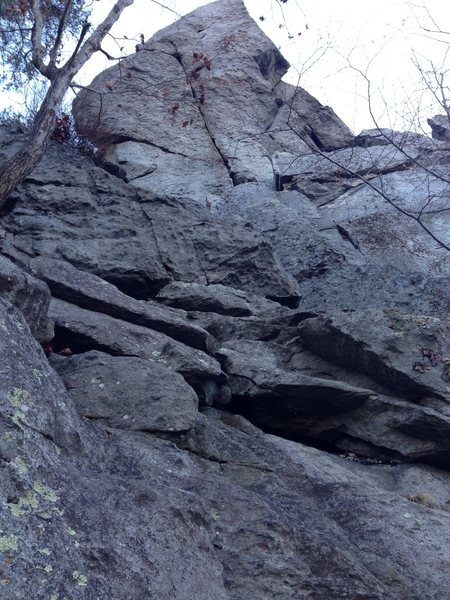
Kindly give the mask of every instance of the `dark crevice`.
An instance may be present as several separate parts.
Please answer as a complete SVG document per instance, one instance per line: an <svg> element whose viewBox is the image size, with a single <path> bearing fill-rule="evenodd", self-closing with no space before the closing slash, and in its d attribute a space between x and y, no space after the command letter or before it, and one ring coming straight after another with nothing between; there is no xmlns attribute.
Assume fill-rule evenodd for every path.
<svg viewBox="0 0 450 600"><path fill-rule="evenodd" d="M57 442L53 436L38 429L27 423L27 428L30 430L34 431L40 435L44 436L43 437L62 450L70 450L67 447Z"/></svg>
<svg viewBox="0 0 450 600"><path fill-rule="evenodd" d="M319 314L314 312L302 312L295 314L290 321L289 324L290 327L295 327L301 323L302 322L308 319L316 318L320 315Z"/></svg>
<svg viewBox="0 0 450 600"><path fill-rule="evenodd" d="M168 274L167 278L156 281L146 281L139 278L126 280L120 277L116 278L112 276L103 276L102 278L116 287L124 294L138 300L146 300L155 298L159 291L165 286L173 280Z"/></svg>
<svg viewBox="0 0 450 600"><path fill-rule="evenodd" d="M288 296L284 297L280 296L273 296L269 295L265 298L288 308L294 309L298 308L300 301L300 296Z"/></svg>
<svg viewBox="0 0 450 600"><path fill-rule="evenodd" d="M127 177L124 169L118 165L109 161L98 161L98 165L110 174L120 179L126 183L130 182Z"/></svg>
<svg viewBox="0 0 450 600"><path fill-rule="evenodd" d="M170 266L164 258L159 247L158 237L155 230L153 220L149 214L144 205L143 212L147 218L150 225L153 236L155 243L156 248L160 262L166 271L168 275L168 279L173 280L175 277L175 272ZM158 291L164 286L158 287ZM168 281L162 285L167 285Z"/></svg>
<svg viewBox="0 0 450 600"><path fill-rule="evenodd" d="M123 356L123 353L113 351L110 346L95 342L91 337L68 329L55 324L55 334L53 339L48 346L51 348L52 353L64 355L71 354L79 354L95 350L106 353L112 356Z"/></svg>
<svg viewBox="0 0 450 600"><path fill-rule="evenodd" d="M360 250L358 242L354 240L350 234L343 226L338 224L336 227L337 230L340 235L344 240L349 242L355 249Z"/></svg>
<svg viewBox="0 0 450 600"><path fill-rule="evenodd" d="M361 463L375 465L383 464L392 465L418 461L411 459L407 459L398 452L374 445L336 430L325 432L320 436L315 437L306 433L288 431L282 427L261 424L258 414L258 409L255 403L246 398L234 396L230 404L220 409L226 412L241 415L265 433L271 435L310 447ZM434 458L429 464L437 464ZM274 403L278 400L274 396Z"/></svg>
<svg viewBox="0 0 450 600"><path fill-rule="evenodd" d="M280 79L286 73L290 66L289 62L284 58L280 51L276 48L272 48L268 50L261 51L256 55L252 56L258 66L262 76L268 81L271 73L278 72L280 75Z"/></svg>
<svg viewBox="0 0 450 600"><path fill-rule="evenodd" d="M312 279L316 277L319 277L326 274L330 267L323 261L322 261L314 265L307 269L305 269L296 273L295 277L297 281L307 280Z"/></svg>
<svg viewBox="0 0 450 600"><path fill-rule="evenodd" d="M44 349L47 355L54 354L62 357L81 354L92 351L102 352L111 356L125 358L143 358L141 354L127 353L126 354L119 350L115 351L110 345L106 345L95 341L92 337L68 329L55 324L55 334L53 339L50 343L45 345ZM206 374L202 375L183 372L178 371L189 385L193 388L197 395L201 404L210 406L215 403L222 406L228 402L230 397L230 392L227 384L227 376L224 374L214 376Z"/></svg>
<svg viewBox="0 0 450 600"><path fill-rule="evenodd" d="M0 218L9 215L14 209L16 205L21 198L21 196L13 193L10 196L9 195L3 205L0 209Z"/></svg>
<svg viewBox="0 0 450 600"><path fill-rule="evenodd" d="M325 150L324 146L319 137L313 129L308 130L308 134L310 138L317 147L319 150L323 151Z"/></svg>
<svg viewBox="0 0 450 600"><path fill-rule="evenodd" d="M134 182L138 180L142 179L147 176L150 175L156 171L156 167L153 167L148 169L141 174L132 178L127 180L127 182Z"/></svg>
<svg viewBox="0 0 450 600"><path fill-rule="evenodd" d="M221 466L240 466L268 473L272 473L275 471L269 467L265 467L260 465L238 461L223 460L217 457L211 455L207 455L206 453L194 450L184 445L179 445L180 449L182 449L195 456L204 460L215 463Z"/></svg>
<svg viewBox="0 0 450 600"><path fill-rule="evenodd" d="M183 153L173 151L168 148L149 141L145 139L142 139L129 136L116 136L110 141L116 145L127 142L133 142L149 146L156 148L160 150L164 153L179 156L186 158L191 158Z"/></svg>
<svg viewBox="0 0 450 600"><path fill-rule="evenodd" d="M152 432L156 437L168 440L175 444L178 448L191 454L197 458L210 462L220 467L223 466L234 466L243 467L260 471L267 473L272 473L276 471L268 466L263 464L234 460L221 459L220 457L192 447L192 429L191 431L174 433L164 432Z"/></svg>
<svg viewBox="0 0 450 600"><path fill-rule="evenodd" d="M350 335L343 332L331 324L328 331L316 337L309 334L307 329L301 329L302 341L306 348L320 357L345 369L354 370L370 378L374 381L412 402L421 405L427 406L431 397L437 402L446 402L445 397L439 392L416 380L405 372L397 369L388 362L384 362L382 358L374 351L369 349L363 341L355 342ZM334 343L332 349L329 341L333 337ZM334 351L339 344L339 351Z"/></svg>
<svg viewBox="0 0 450 600"><path fill-rule="evenodd" d="M31 184L37 187L44 187L50 185L57 187L68 188L77 187L72 184L64 182L59 179L55 180L51 180L51 179L43 181L41 180L35 179L31 176L27 176L23 183L26 184Z"/></svg>
<svg viewBox="0 0 450 600"><path fill-rule="evenodd" d="M258 341L269 341L276 340L279 336L281 333L281 329L279 328L274 328L274 329L270 331L266 334L261 336L256 340Z"/></svg>

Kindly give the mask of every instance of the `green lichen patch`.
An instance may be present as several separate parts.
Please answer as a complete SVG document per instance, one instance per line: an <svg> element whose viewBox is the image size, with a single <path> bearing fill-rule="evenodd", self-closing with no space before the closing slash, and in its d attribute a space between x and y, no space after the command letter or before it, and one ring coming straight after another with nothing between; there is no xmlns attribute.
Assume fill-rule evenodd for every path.
<svg viewBox="0 0 450 600"><path fill-rule="evenodd" d="M24 430L23 423L25 423L24 418L24 414L19 410L18 410L14 412L15 413L11 416L11 420L19 429Z"/></svg>
<svg viewBox="0 0 450 600"><path fill-rule="evenodd" d="M17 469L18 474L20 475L24 475L28 472L29 468L29 465L22 459L23 458L19 456L14 459L14 463Z"/></svg>
<svg viewBox="0 0 450 600"><path fill-rule="evenodd" d="M6 394L6 399L14 406L18 407L24 405L26 405L32 402L31 396L29 392L20 388L15 387Z"/></svg>
<svg viewBox="0 0 450 600"><path fill-rule="evenodd" d="M78 585L83 587L87 585L88 581L87 577L83 574L78 571L74 570L76 571L73 571L72 576L74 580Z"/></svg>
<svg viewBox="0 0 450 600"><path fill-rule="evenodd" d="M9 331L4 320L0 320L0 329L6 333L9 333Z"/></svg>
<svg viewBox="0 0 450 600"><path fill-rule="evenodd" d="M39 370L35 368L32 370L34 377L38 380L39 384L42 384L42 380L44 376L42 372Z"/></svg>
<svg viewBox="0 0 450 600"><path fill-rule="evenodd" d="M15 498L7 501L4 504L8 507L11 512L11 514L17 517L20 517L34 509L38 507L39 503L35 493L30 490L18 499Z"/></svg>
<svg viewBox="0 0 450 600"><path fill-rule="evenodd" d="M59 496L50 488L39 481L35 481L33 484L33 489L43 498L48 501L52 502L56 502L59 500Z"/></svg>
<svg viewBox="0 0 450 600"><path fill-rule="evenodd" d="M52 515L50 513L43 511L38 513L37 512L37 517L38 516L43 519L47 521L51 520L52 519Z"/></svg>
<svg viewBox="0 0 450 600"><path fill-rule="evenodd" d="M15 535L11 534L11 535L4 536L0 536L0 552L4 553L6 552L17 551L18 547L17 538Z"/></svg>

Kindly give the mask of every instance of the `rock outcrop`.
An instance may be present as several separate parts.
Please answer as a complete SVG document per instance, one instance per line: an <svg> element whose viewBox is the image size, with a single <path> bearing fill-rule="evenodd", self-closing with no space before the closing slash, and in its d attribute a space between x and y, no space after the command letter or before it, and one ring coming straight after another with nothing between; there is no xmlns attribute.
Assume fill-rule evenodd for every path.
<svg viewBox="0 0 450 600"><path fill-rule="evenodd" d="M100 146L108 159L122 170L126 179L138 187L160 194L162 190L173 197L208 204L238 183L272 180L271 156L277 152L292 151L308 154L315 148L332 150L352 143L353 135L331 109L323 106L305 91L286 84L281 80L289 65L271 41L265 37L247 12L242 0L226 2L221 1L202 7L160 32L137 53L126 60L126 66L110 68L95 79L89 92L80 94L74 105L77 128ZM106 82L114 82L115 92L107 93Z"/></svg>
<svg viewBox="0 0 450 600"><path fill-rule="evenodd" d="M428 123L432 130L432 134L433 138L438 140L447 142L450 141L450 124L448 116L442 115L437 115L432 118L428 119Z"/></svg>
<svg viewBox="0 0 450 600"><path fill-rule="evenodd" d="M450 215L450 166L447 143L412 134L370 129L355 137L331 110L281 80L288 63L249 17L241 0L223 0L204 6L156 35L137 53L92 82L102 94L82 93L75 103L77 126L102 148L101 167L67 147L52 142L41 163L8 200L0 219L0 409L0 543L2 598L72 599L281 600L435 600L445 596L448 585L450 518L450 270L447 250ZM0 162L21 143L21 134L0 128Z"/></svg>

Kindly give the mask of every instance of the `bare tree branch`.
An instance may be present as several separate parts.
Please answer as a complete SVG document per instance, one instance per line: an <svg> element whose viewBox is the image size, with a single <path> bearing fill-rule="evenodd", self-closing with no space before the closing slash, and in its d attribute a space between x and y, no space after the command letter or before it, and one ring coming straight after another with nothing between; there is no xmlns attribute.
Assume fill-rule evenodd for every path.
<svg viewBox="0 0 450 600"><path fill-rule="evenodd" d="M47 77L47 69L43 60L44 50L42 42L42 37L44 24L39 0L32 0L32 9L34 17L31 40L32 42L32 51L33 63L40 73Z"/></svg>
<svg viewBox="0 0 450 600"><path fill-rule="evenodd" d="M62 16L61 16L55 41L49 54L49 69L55 69L59 52L60 50L63 36L66 26L69 13L73 3L73 0L66 0Z"/></svg>

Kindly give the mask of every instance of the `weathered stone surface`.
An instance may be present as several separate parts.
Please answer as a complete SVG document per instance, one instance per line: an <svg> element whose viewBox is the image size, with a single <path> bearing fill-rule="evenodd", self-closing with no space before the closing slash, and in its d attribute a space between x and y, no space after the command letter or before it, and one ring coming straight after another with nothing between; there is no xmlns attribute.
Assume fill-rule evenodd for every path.
<svg viewBox="0 0 450 600"><path fill-rule="evenodd" d="M232 181L224 164L220 162L204 159L196 154L192 157L173 153L146 143L128 141L117 144L109 151L108 160L117 165L126 173L126 180L139 188L158 194L162 192L174 198L188 201L194 199L200 204L207 207L211 196L220 195L232 186ZM167 118L167 110L160 118ZM198 140L199 145L204 142Z"/></svg>
<svg viewBox="0 0 450 600"><path fill-rule="evenodd" d="M50 306L50 316L55 322L56 338L55 343L60 348L68 347L77 352L95 349L107 352L114 355L134 356L160 363L187 376L205 378L221 376L221 367L216 360L200 350L186 346L164 334L148 328L136 325L99 313L80 308L63 300L52 299Z"/></svg>
<svg viewBox="0 0 450 600"><path fill-rule="evenodd" d="M321 104L303 88L291 85L281 80L275 89L278 100L282 102L281 107L270 130L275 133L275 138L280 141L280 146L284 151L293 152L297 155L309 153L317 148L323 151L331 151L352 145L354 137L351 131L334 112L332 108Z"/></svg>
<svg viewBox="0 0 450 600"><path fill-rule="evenodd" d="M261 229L274 248L284 267L299 283L302 309L312 311L323 310L396 307L403 311L416 314L447 315L450 307L450 273L446 250L436 244L414 219L401 214L371 189L361 186L321 208L316 208L305 195L294 191L277 192L262 184L249 183L235 188L214 206L214 210L218 217ZM419 213L429 199L429 193L434 194L434 209L422 215L425 224L445 242L448 238L450 212L446 208L450 198L446 182L430 176L424 180L423 171L411 169L382 176L371 180L391 197L395 197L400 208Z"/></svg>
<svg viewBox="0 0 450 600"><path fill-rule="evenodd" d="M272 159L276 187L278 190L293 189L300 191L319 206L327 204L342 195L349 189L362 185L365 177L368 181L376 175L394 171L402 170L409 164L411 159L395 146L390 144L381 146L353 147L326 153L313 153L305 156L283 152L275 154Z"/></svg>
<svg viewBox="0 0 450 600"><path fill-rule="evenodd" d="M442 405L443 410L450 416L450 335L450 324L448 319L425 316L404 314L398 311L386 309L384 310L349 311L330 314L307 320L299 325L302 340L310 350L329 360L348 368L364 373L385 386L423 405L427 398L439 400L438 406Z"/></svg>
<svg viewBox="0 0 450 600"><path fill-rule="evenodd" d="M371 368L358 368L358 358L366 365L373 363L373 370L386 371L390 366L387 359L371 359L362 353L360 357L343 344L325 335L317 338L316 345L335 345L336 353L342 353L343 358L319 349L315 355L307 351L310 346L315 349L308 336L317 319L307 319L300 326L300 331L306 330L306 348L294 338L284 345L272 342L238 340L225 343L220 351L224 368L228 375L232 394L232 409L237 410L263 429L299 440L314 439L330 445L367 456L424 461L446 467L450 464L450 405L439 399L425 398L418 402L396 388L391 379L373 375ZM321 355L329 360L320 360Z"/></svg>
<svg viewBox="0 0 450 600"><path fill-rule="evenodd" d="M63 261L42 257L38 257L30 261L30 266L34 274L47 283L54 297L76 304L80 307L110 315L110 316L156 330L182 342L200 349L213 351L215 344L214 339L204 330L187 320L185 311L171 309L154 302L137 300L120 292L116 287L95 275L82 271Z"/></svg>
<svg viewBox="0 0 450 600"><path fill-rule="evenodd" d="M159 431L178 432L190 429L196 421L198 400L194 391L185 381L182 376L170 370L162 364L134 357L111 356L102 352L93 351L60 359L52 362L74 402L77 410L81 416L100 421L110 427L146 431Z"/></svg>
<svg viewBox="0 0 450 600"><path fill-rule="evenodd" d="M317 276L330 269L340 269L345 262L347 255L353 256L357 253L351 244L344 243L333 222L321 213L306 196L296 191L277 192L273 188L263 184L249 183L235 188L214 206L214 211L220 218L229 219L236 223L250 225L261 230L275 249L276 253L286 270L300 282Z"/></svg>
<svg viewBox="0 0 450 600"><path fill-rule="evenodd" d="M421 151L422 154L426 150L436 150L440 147L437 142L424 135L409 131L404 132L393 130L386 128L376 128L372 129L366 129L360 132L353 142L357 146L367 147L380 145L384 146L392 143L399 148L405 148L408 152L408 148L412 147Z"/></svg>
<svg viewBox="0 0 450 600"><path fill-rule="evenodd" d="M322 598L336 600L345 594L350 598L433 600L446 586L449 491L449 474L423 467L365 466L262 433L240 418L208 410L189 432L164 441L148 433L105 428L78 418L71 400L34 340L17 327L17 311L2 304L0 308L10 334L0 333L1 351L6 360L0 385L2 478L0 485L3 507L0 515L3 592L6 598L49 597L54 593L79 600L92 596L104 600L148 597L209 600L213 597L222 600ZM34 374L34 367L40 366L40 378Z"/></svg>
<svg viewBox="0 0 450 600"><path fill-rule="evenodd" d="M387 250L380 236L383 230L392 248L398 252L406 245L402 235L408 233L409 242L406 246L411 255L409 262L416 256L416 264L426 260L427 254L422 247L428 246L429 263L444 256L444 249L433 243L428 234L414 221L419 217L425 226L435 235L445 243L449 243L448 225L450 220L449 200L450 194L448 179L449 169L445 166L433 165L432 157L429 164L424 161L425 168L413 167L407 170L396 171L371 180L371 187L365 186L346 193L322 209L325 216L339 222L351 225L350 230L361 229L361 242L367 245L367 249L380 251ZM373 222L370 228L366 223L376 219L380 222L378 229ZM371 237L370 229L375 229ZM389 198L394 205L388 203ZM400 213L405 210L407 215ZM435 268L436 274L440 270Z"/></svg>
<svg viewBox="0 0 450 600"><path fill-rule="evenodd" d="M7 598L48 598L61 595L78 600L88 597L124 599L128 597L174 597L187 599L196 595L205 600L213 593L217 598L228 598L223 586L221 559L206 560L212 548L208 532L185 521L183 501L191 502L190 514L207 514L199 493L193 505L192 495L182 488L188 484L186 464L180 469L181 451L165 453L172 445L152 439L121 441L118 435L108 435L105 430L81 421L59 379L49 366L40 348L27 332L27 325L16 310L0 301L1 318L8 331L0 330L0 346L2 358L0 441L2 462L0 528L0 552L2 559L2 597ZM176 472L177 484L171 485L172 472ZM164 464L155 458L157 453L165 457ZM189 474L193 483L195 466ZM168 502L168 493L173 495L173 501Z"/></svg>
<svg viewBox="0 0 450 600"><path fill-rule="evenodd" d="M33 277L18 267L5 257L0 254L0 297L8 301L19 309L22 313L35 338L42 342L49 341L53 336L53 327L47 316L48 307L50 302L50 293L48 288L44 283Z"/></svg>
<svg viewBox="0 0 450 600"><path fill-rule="evenodd" d="M45 158L33 172L13 198L15 207L3 220L3 225L7 231L2 251L15 260L27 264L31 256L44 256L65 260L79 268L93 273L135 295L143 297L172 280L158 256L157 243L145 214L123 182L96 167L92 163L73 152L55 145L50 148Z"/></svg>
<svg viewBox="0 0 450 600"><path fill-rule="evenodd" d="M138 52L127 59L127 77L123 77L118 68L109 69L96 78L90 87L98 92L82 92L73 105L78 129L99 144L106 146L108 159L121 166L132 183L143 188L193 200L202 204L208 201L208 195L222 194L234 183L271 180L270 156L277 151L301 151L306 154L317 148L334 149L350 144L354 136L332 111L307 93L281 81L289 66L276 47L261 31L248 14L242 0L225 1L221 0L198 9L160 32ZM288 115L293 115L300 136L287 130ZM108 93L105 84L112 81L116 89ZM192 177L192 169L195 165L196 176Z"/></svg>
<svg viewBox="0 0 450 600"><path fill-rule="evenodd" d="M298 302L298 287L295 281L284 269L268 243L255 228L240 226L211 218L202 212L198 213L185 210L183 215L173 216L174 208L153 202L145 203L144 211L151 220L160 255L167 269L175 280L205 284L220 284L254 293L290 306L296 306Z"/></svg>
<svg viewBox="0 0 450 600"><path fill-rule="evenodd" d="M68 262L79 269L92 273L117 286L121 291L138 298L148 298L169 282L176 280L229 285L294 304L298 301L297 284L283 269L270 247L257 231L217 221L209 212L198 207L194 210L179 202L138 192L69 149L52 145L41 163L12 197L7 214L1 221L6 231L2 251L14 260L28 266L32 257L43 256Z"/></svg>
<svg viewBox="0 0 450 600"><path fill-rule="evenodd" d="M2 598L26 598L218 600L438 600L448 587L450 424L448 323L450 271L444 244L449 242L448 143L385 131L367 132L356 140L330 109L280 81L288 64L249 18L240 0L224 0L205 6L162 32L121 65L123 78L110 71L97 79L105 105L92 135L101 145L108 174L66 148L51 145L42 163L10 197L1 212L0 240L3 254L50 283L54 296L50 314L56 319L56 337L46 349L73 399L33 338L18 308L0 299L0 465L0 542ZM275 191L271 158L291 160L293 190ZM0 129L0 161L17 148L20 138ZM89 106L78 113L79 125L89 127L98 107L84 94ZM288 171L278 168L279 184Z"/></svg>
<svg viewBox="0 0 450 600"><path fill-rule="evenodd" d="M210 312L224 315L237 316L248 316L256 314L265 309L269 310L274 306L271 302L264 299L253 294L249 294L239 290L226 286L213 284L208 286L192 283L176 282L164 287L157 295L157 299L170 306L192 311Z"/></svg>

